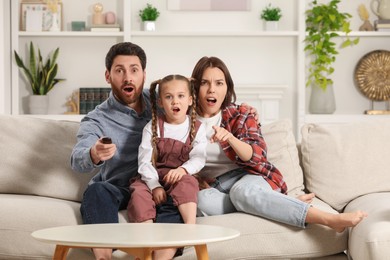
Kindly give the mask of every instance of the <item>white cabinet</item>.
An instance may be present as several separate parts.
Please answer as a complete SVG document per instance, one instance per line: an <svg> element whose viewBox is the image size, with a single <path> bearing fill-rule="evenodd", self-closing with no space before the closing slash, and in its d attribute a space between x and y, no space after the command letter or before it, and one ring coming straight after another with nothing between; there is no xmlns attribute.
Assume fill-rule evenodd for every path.
<svg viewBox="0 0 390 260"><path fill-rule="evenodd" d="M305 10L308 0L271 0L272 4L281 7L283 14L278 31L269 32L265 31L263 21L259 19L261 9L270 2L262 0L251 0L251 11L208 11L167 11L167 1L157 0L147 1L159 9L161 14L156 24L157 32L141 32L141 25L137 11L146 5L146 1L124 0L103 0L104 12L111 11L116 13L121 28L120 32L107 33L87 32L70 32L70 21L85 20L90 25L93 5L99 1L91 0L63 0L63 32L46 32L36 33L19 31L19 1L11 1L12 27L11 37L12 41L12 50L16 50L25 58L28 44L32 40L45 54L60 46L58 77L66 78L65 82L58 84L50 93L50 116L63 114L66 110L65 103L72 92L82 87L107 87L104 77L105 68L104 63L105 56L110 46L121 41L131 41L141 46L146 52L148 57L146 87L154 80L173 73L177 74L190 75L193 67L201 56L217 56L223 59L230 69L236 86L259 86L259 93L266 86L284 87L279 99L279 117L292 119L297 133L301 124L313 120L321 120L321 115L309 115L307 108L309 89L305 87L305 71L306 57L303 51L305 32ZM349 49L341 50L335 65L336 71L334 75L337 109L334 115L326 116L327 120L331 120L339 115L360 115L369 105L369 101L359 94L353 83L353 69L360 57L370 50L377 49L390 49L390 33L366 32L353 32L361 38L359 45ZM26 114L25 99L31 93L17 66L12 59L12 114ZM361 25L356 10L358 5L353 1L344 1L341 7L353 15L352 29L356 29ZM370 0L363 0L368 7ZM371 13L371 21L377 18Z"/></svg>

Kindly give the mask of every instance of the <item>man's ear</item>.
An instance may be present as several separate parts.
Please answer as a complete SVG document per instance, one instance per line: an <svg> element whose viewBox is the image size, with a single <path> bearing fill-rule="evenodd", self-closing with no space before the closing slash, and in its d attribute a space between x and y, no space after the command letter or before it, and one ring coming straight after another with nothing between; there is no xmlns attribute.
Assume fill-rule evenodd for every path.
<svg viewBox="0 0 390 260"><path fill-rule="evenodd" d="M110 74L108 70L105 71L105 76L106 82L110 84L111 82L110 78Z"/></svg>

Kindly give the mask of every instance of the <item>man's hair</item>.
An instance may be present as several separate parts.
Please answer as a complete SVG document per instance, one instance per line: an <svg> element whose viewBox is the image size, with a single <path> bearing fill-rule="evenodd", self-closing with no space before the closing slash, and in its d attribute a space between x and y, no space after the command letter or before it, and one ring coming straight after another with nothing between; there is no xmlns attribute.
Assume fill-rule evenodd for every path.
<svg viewBox="0 0 390 260"><path fill-rule="evenodd" d="M139 46L130 42L122 42L116 44L111 47L106 56L105 62L106 68L109 72L110 71L114 60L116 56L120 55L137 56L139 59L143 70L145 70L147 60L146 55L143 49Z"/></svg>

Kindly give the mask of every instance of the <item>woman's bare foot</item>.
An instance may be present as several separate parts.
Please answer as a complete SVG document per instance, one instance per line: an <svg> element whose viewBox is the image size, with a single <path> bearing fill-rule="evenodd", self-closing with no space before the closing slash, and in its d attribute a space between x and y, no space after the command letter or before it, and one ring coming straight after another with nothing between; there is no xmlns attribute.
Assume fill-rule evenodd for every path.
<svg viewBox="0 0 390 260"><path fill-rule="evenodd" d="M328 226L338 232L342 232L348 227L353 227L360 223L364 218L368 216L369 215L365 212L361 211L355 211L357 212L343 213L337 214L330 218L329 221Z"/></svg>
<svg viewBox="0 0 390 260"><path fill-rule="evenodd" d="M304 194L297 197L297 199L301 200L302 201L307 203L311 203L313 199L315 196L315 194L313 193L307 193L309 194Z"/></svg>
<svg viewBox="0 0 390 260"><path fill-rule="evenodd" d="M358 211L347 213L343 213L337 214L326 212L314 207L309 207L306 217L305 221L306 223L321 224L329 227L333 229L338 232L342 232L348 227L353 227L360 223L368 214L362 211Z"/></svg>

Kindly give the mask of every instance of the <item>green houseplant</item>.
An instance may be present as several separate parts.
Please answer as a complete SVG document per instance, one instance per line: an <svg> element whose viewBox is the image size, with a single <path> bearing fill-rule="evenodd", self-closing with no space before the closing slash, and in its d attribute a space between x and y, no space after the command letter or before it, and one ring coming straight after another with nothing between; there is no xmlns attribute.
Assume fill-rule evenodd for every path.
<svg viewBox="0 0 390 260"><path fill-rule="evenodd" d="M343 13L339 11L338 6L340 0L332 0L327 4L319 4L316 0L312 0L312 8L306 11L306 29L307 35L305 39L305 50L312 58L310 64L308 78L305 86L308 86L314 84L325 90L329 84L333 84L333 80L329 76L334 72L333 63L335 62L338 51L334 39L340 35L337 32L345 33L345 38L341 44L341 48L358 44L360 38L352 39L347 35L351 32L349 18L353 17L348 13Z"/></svg>
<svg viewBox="0 0 390 260"><path fill-rule="evenodd" d="M58 66L56 62L59 52L59 48L55 49L54 53L47 59L44 64L41 53L38 47L38 54L36 57L36 52L34 46L32 42L30 42L29 55L30 55L28 68L24 63L16 51L14 51L16 63L18 67L22 70L30 85L34 95L45 95L59 82L65 79L61 79L55 78L57 74L58 70Z"/></svg>
<svg viewBox="0 0 390 260"><path fill-rule="evenodd" d="M143 9L139 10L139 15L142 21L142 22L151 21L156 21L160 14L160 13L157 8L148 3L146 7Z"/></svg>
<svg viewBox="0 0 390 260"><path fill-rule="evenodd" d="M279 21L282 16L282 13L280 8L278 7L272 7L271 4L267 4L269 5L267 6L262 10L260 18L266 21Z"/></svg>

